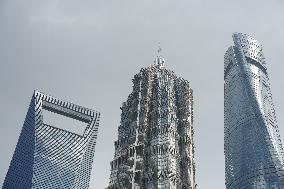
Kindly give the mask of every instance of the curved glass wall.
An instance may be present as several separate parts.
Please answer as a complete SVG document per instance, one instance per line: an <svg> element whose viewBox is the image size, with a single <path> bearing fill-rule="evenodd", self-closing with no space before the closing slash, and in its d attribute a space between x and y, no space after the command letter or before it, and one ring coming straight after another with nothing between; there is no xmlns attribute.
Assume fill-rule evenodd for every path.
<svg viewBox="0 0 284 189"><path fill-rule="evenodd" d="M226 172L226 187L229 189L240 189L244 188L263 189L284 188L283 148L281 142L273 104L269 80L264 56L262 47L257 40L248 35L239 33L233 34L234 46L230 47L225 54L224 79L224 114L225 150Z"/></svg>

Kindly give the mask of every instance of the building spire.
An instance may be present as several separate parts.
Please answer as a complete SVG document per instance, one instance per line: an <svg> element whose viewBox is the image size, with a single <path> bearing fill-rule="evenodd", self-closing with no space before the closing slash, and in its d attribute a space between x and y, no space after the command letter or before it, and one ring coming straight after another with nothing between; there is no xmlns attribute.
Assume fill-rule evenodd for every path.
<svg viewBox="0 0 284 189"><path fill-rule="evenodd" d="M164 67L165 60L164 59L161 55L162 48L161 47L160 43L159 43L157 52L157 56L155 58L155 62L154 60L155 65L156 65L161 68Z"/></svg>
<svg viewBox="0 0 284 189"><path fill-rule="evenodd" d="M160 44L159 42L158 50L157 51L159 56L161 53L162 49Z"/></svg>

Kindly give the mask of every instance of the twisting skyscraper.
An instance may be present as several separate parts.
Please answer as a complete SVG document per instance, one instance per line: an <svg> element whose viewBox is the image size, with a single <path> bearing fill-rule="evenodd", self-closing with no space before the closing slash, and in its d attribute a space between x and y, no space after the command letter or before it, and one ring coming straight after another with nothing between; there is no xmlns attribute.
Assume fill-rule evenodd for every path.
<svg viewBox="0 0 284 189"><path fill-rule="evenodd" d="M233 34L234 46L230 47L225 54L224 77L224 125L225 139L226 185L227 189L284 189L284 183L283 150L279 134L272 98L265 60L263 53L262 46L253 38L248 35L239 33Z"/></svg>
<svg viewBox="0 0 284 189"><path fill-rule="evenodd" d="M189 85L188 81L176 76L172 71L165 69L164 64L164 60L160 55L155 60L155 64L149 67L141 69L140 73L134 76L133 83L133 91L128 97L127 101L122 104L121 123L118 129L118 139L115 143L115 152L114 159L111 163L111 170L110 181L108 189L156 189L160 188L169 189L186 189L195 188L195 166L194 162L193 127L193 101L192 90Z"/></svg>
<svg viewBox="0 0 284 189"><path fill-rule="evenodd" d="M90 177L95 147L98 130L100 113L65 101L60 100L52 96L35 91L32 97L26 117L12 160L3 185L3 189L48 189L88 189ZM77 134L46 124L45 119L43 115L43 111L48 111L75 119L85 123L87 125L82 135Z"/></svg>

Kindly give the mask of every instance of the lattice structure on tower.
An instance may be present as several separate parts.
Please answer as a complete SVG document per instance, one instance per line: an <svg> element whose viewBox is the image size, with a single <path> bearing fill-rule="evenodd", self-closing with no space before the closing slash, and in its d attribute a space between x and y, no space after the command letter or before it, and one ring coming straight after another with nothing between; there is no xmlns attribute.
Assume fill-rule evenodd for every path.
<svg viewBox="0 0 284 189"><path fill-rule="evenodd" d="M194 136L193 123L193 94L188 81L176 76L172 71L165 69L164 60L161 56L157 56L155 60L155 64L149 67L141 69L139 73L134 76L133 80L133 91L128 97L127 101L122 104L121 122L118 128L118 139L115 143L115 152L113 161L111 161L111 172L109 185L108 189L155 189L159 188L172 189L191 189L195 188L195 174L194 151L193 134Z"/></svg>

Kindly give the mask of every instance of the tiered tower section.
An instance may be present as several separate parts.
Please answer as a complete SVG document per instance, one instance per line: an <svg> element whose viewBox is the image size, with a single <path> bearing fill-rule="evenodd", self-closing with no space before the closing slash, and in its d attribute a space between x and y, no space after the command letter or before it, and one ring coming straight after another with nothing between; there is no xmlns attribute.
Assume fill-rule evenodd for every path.
<svg viewBox="0 0 284 189"><path fill-rule="evenodd" d="M281 142L275 114L269 80L264 56L262 46L253 38L245 34L237 33L233 35L234 45L228 49L225 55L224 80L224 109L225 141L226 175L226 189L280 189L284 188L283 149Z"/></svg>
<svg viewBox="0 0 284 189"><path fill-rule="evenodd" d="M4 182L3 189L38 189L42 188L59 189L85 189L89 187L90 177L98 130L100 113L66 101L60 100L52 96L35 91L32 97L23 127L7 174ZM49 111L81 121L87 125L82 135L77 134L45 124L45 118L42 111Z"/></svg>
<svg viewBox="0 0 284 189"><path fill-rule="evenodd" d="M194 162L193 125L193 101L192 90L189 85L189 82L177 76L171 71L164 68L164 59L159 56L155 60L155 64L149 67L141 69L140 73L134 76L133 83L133 91L129 96L126 102L124 102L121 108L121 124L118 128L118 139L115 143L115 150L114 159L111 163L111 170L110 181L108 189L178 189L191 189L195 188L195 166Z"/></svg>

